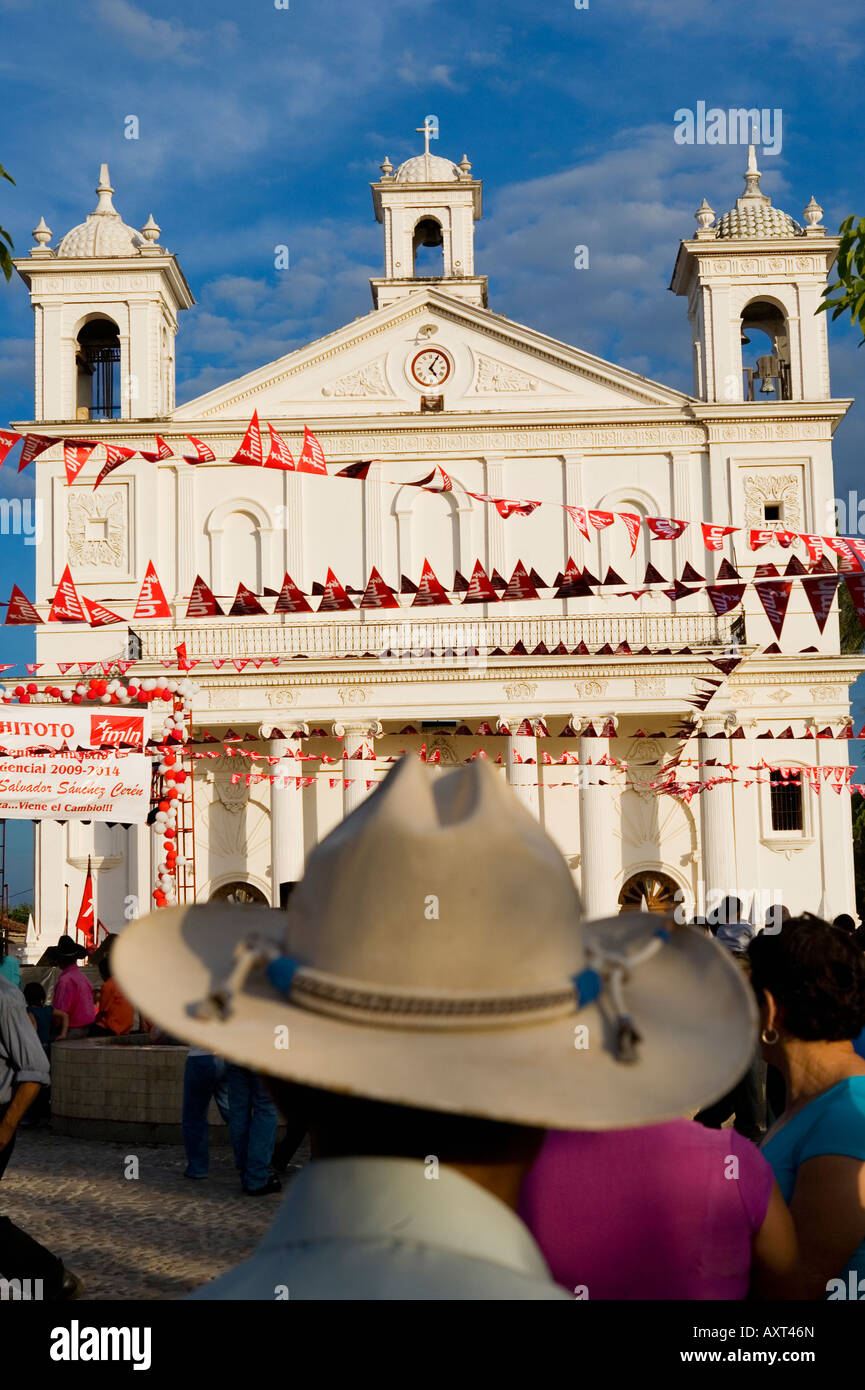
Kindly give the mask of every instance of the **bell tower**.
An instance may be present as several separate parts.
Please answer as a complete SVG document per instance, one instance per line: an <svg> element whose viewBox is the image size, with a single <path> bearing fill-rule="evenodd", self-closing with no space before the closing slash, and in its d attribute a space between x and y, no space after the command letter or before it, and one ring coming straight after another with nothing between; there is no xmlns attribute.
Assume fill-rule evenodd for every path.
<svg viewBox="0 0 865 1390"><path fill-rule="evenodd" d="M381 167L381 180L371 186L376 219L384 226L385 276L370 280L375 308L383 308L415 292L421 284L434 284L444 292L480 306L487 307L487 277L474 275L474 222L482 217L482 182L473 178L469 159L464 155L460 165L430 153L429 144L433 129L428 118L418 133L424 134L425 152L404 162L395 171L387 156ZM433 274L425 263L424 248L441 249Z"/></svg>
<svg viewBox="0 0 865 1390"><path fill-rule="evenodd" d="M712 403L804 401L830 400L829 364L826 316L816 312L840 242L821 226L822 210L813 197L804 211L804 227L762 193L754 146L749 147L744 191L733 208L718 219L705 198L696 213L697 229L694 237L681 243L670 289L687 298L692 340L695 396Z"/></svg>
<svg viewBox="0 0 865 1390"><path fill-rule="evenodd" d="M55 250L49 245L53 234L42 218L33 233L35 244L27 256L15 260L14 265L29 290L34 313L35 359L34 420L43 422L165 418L175 407L174 345L179 313L195 302L175 256L159 244L160 228L151 215L139 232L124 223L113 205L108 166L102 163L97 189L98 203L86 220L63 235Z"/></svg>

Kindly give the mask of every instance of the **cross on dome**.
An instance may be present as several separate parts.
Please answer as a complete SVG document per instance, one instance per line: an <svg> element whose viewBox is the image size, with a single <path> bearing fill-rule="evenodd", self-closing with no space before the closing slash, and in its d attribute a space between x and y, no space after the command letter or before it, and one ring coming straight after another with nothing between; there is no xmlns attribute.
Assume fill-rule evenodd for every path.
<svg viewBox="0 0 865 1390"><path fill-rule="evenodd" d="M426 116L424 126L420 128L416 128L416 133L420 133L424 135L425 139L425 145L424 154L428 156L430 153L430 139L436 132L436 126L433 122L431 116Z"/></svg>

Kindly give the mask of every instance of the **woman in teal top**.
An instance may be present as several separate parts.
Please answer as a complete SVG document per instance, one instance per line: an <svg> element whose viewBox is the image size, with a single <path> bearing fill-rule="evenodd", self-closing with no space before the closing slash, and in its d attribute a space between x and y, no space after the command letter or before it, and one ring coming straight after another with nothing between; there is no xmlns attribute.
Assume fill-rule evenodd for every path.
<svg viewBox="0 0 865 1390"><path fill-rule="evenodd" d="M852 1046L865 1024L865 957L848 935L810 915L787 921L778 935L761 933L749 947L752 982L761 1007L763 1057L782 1072L786 1085L787 1107L764 1141L763 1149L791 1211L799 1241L803 1298L865 1299L865 1063Z"/></svg>

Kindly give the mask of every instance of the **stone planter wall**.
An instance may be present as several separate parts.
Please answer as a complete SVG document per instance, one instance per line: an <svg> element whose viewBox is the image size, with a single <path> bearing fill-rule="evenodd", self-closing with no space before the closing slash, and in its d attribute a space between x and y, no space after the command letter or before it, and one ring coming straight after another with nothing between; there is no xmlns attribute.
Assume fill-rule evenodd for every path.
<svg viewBox="0 0 865 1390"><path fill-rule="evenodd" d="M57 1133L80 1137L158 1143L180 1143L183 1079L187 1047L147 1044L143 1035L115 1040L96 1038L55 1042L52 1047L52 1129ZM211 1142L227 1143L227 1131L213 1102L210 1109Z"/></svg>

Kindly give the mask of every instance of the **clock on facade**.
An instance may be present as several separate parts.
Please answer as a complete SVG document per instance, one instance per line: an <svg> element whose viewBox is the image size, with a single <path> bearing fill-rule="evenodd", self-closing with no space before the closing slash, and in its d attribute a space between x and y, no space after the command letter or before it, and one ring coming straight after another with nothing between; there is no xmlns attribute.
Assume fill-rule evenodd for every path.
<svg viewBox="0 0 865 1390"><path fill-rule="evenodd" d="M426 348L416 354L412 360L410 366L411 375L418 384L428 389L442 386L451 373L452 368L450 358L440 348Z"/></svg>

